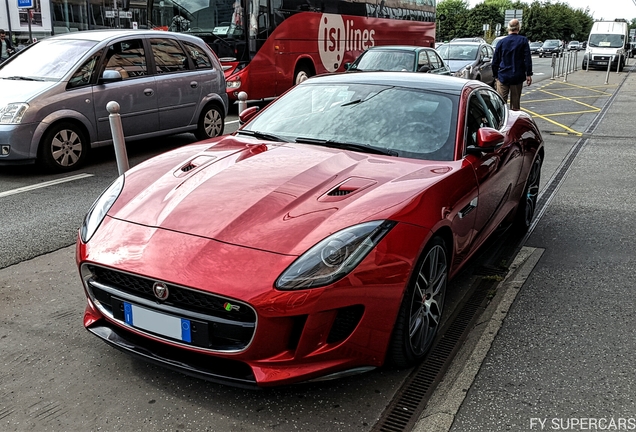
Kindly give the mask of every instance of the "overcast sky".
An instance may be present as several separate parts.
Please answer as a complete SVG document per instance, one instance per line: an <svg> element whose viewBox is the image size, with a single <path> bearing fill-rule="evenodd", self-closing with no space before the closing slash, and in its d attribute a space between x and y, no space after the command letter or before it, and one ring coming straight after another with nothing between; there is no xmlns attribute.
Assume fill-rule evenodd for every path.
<svg viewBox="0 0 636 432"><path fill-rule="evenodd" d="M636 17L636 5L633 0L561 0L562 3L568 4L575 9L584 9L589 7L590 13L594 19L614 20L616 18L623 18L629 21ZM480 0L469 0L471 7L483 1ZM521 0L529 4L533 1L527 0ZM558 1L554 0L551 2L555 3Z"/></svg>

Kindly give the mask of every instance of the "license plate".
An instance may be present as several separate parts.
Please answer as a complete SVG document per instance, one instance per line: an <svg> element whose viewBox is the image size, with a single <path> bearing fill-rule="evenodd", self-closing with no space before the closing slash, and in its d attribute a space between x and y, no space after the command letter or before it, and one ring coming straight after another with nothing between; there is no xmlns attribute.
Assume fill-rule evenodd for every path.
<svg viewBox="0 0 636 432"><path fill-rule="evenodd" d="M191 329L191 324L190 320L158 312L123 301L124 311L124 320L128 325L171 338L190 343L192 342Z"/></svg>
<svg viewBox="0 0 636 432"><path fill-rule="evenodd" d="M606 65L609 63L607 62L601 61L603 62L598 62L599 65L604 66L602 65Z"/></svg>

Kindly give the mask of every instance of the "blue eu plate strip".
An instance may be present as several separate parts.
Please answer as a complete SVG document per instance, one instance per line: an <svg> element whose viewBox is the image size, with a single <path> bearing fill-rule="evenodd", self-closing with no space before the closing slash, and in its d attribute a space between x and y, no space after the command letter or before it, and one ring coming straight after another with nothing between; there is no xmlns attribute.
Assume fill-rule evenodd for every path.
<svg viewBox="0 0 636 432"><path fill-rule="evenodd" d="M190 321L186 319L181 319L182 339L182 340L186 342L191 343L191 330Z"/></svg>
<svg viewBox="0 0 636 432"><path fill-rule="evenodd" d="M130 303L124 302L124 312L125 322L129 325L133 326L133 315L132 306Z"/></svg>

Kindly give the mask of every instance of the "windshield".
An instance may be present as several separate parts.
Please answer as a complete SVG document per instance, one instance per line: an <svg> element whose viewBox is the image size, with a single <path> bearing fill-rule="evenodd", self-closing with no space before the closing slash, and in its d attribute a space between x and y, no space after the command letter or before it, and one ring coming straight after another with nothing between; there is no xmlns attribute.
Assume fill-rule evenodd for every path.
<svg viewBox="0 0 636 432"><path fill-rule="evenodd" d="M552 47L558 47L560 43L559 41L555 40L544 41L543 47L549 48Z"/></svg>
<svg viewBox="0 0 636 432"><path fill-rule="evenodd" d="M438 48L437 50L441 57L445 60L463 60L468 61L475 60L478 55L478 45L465 45L457 44L449 43L451 44L446 44Z"/></svg>
<svg viewBox="0 0 636 432"><path fill-rule="evenodd" d="M593 47L619 48L623 47L625 36L617 34L591 34L589 40L589 45Z"/></svg>
<svg viewBox="0 0 636 432"><path fill-rule="evenodd" d="M48 39L40 42L20 52L9 62L0 68L0 78L20 77L38 80L53 81L58 81L72 69L78 62L97 42L93 41L79 40L64 40Z"/></svg>
<svg viewBox="0 0 636 432"><path fill-rule="evenodd" d="M243 129L254 133L271 135L289 142L303 142L311 145L330 144L351 144L371 147L402 157L435 160L453 160L458 101L456 97L420 90L379 85L359 84L308 83L296 87L278 99Z"/></svg>
<svg viewBox="0 0 636 432"><path fill-rule="evenodd" d="M151 27L174 31L196 33L208 33L218 37L230 37L243 35L243 8L239 0L154 0L152 4Z"/></svg>
<svg viewBox="0 0 636 432"><path fill-rule="evenodd" d="M411 51L401 51L393 50L389 51L375 50L371 50L362 54L355 64L355 69L367 71L371 71L375 70L380 71L415 71L415 53Z"/></svg>

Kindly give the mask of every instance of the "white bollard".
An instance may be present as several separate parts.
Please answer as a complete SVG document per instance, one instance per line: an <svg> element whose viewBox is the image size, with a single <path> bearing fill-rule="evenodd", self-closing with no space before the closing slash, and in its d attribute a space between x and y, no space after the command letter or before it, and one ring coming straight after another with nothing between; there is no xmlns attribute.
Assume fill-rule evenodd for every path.
<svg viewBox="0 0 636 432"><path fill-rule="evenodd" d="M240 115L247 107L247 98L248 96L246 92L242 91L238 93L238 101L239 99L238 106L238 114Z"/></svg>
<svg viewBox="0 0 636 432"><path fill-rule="evenodd" d="M611 68L611 64L613 60L614 56L610 57L608 61L608 65L606 77L605 84L607 85L609 82L609 77Z"/></svg>
<svg viewBox="0 0 636 432"><path fill-rule="evenodd" d="M106 108L109 113L109 119L115 152L118 170L120 175L129 169L129 165L121 120L120 111L120 105L114 101L109 101Z"/></svg>

